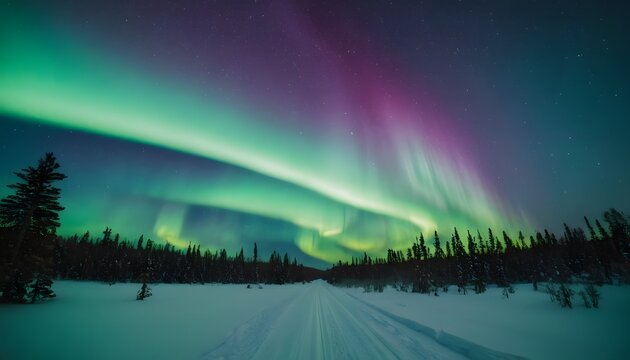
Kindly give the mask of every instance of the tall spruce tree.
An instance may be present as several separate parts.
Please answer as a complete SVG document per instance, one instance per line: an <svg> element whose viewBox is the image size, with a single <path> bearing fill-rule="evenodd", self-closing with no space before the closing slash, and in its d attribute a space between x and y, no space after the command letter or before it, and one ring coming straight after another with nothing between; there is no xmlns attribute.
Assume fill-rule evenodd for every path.
<svg viewBox="0 0 630 360"><path fill-rule="evenodd" d="M420 259L425 260L429 259L428 258L428 252L427 247L426 247L424 238L422 233L420 233L419 244Z"/></svg>
<svg viewBox="0 0 630 360"><path fill-rule="evenodd" d="M441 247L440 239L438 234L437 230L435 230L434 235L434 241L435 253L434 258L439 259L445 258L444 257L444 253Z"/></svg>
<svg viewBox="0 0 630 360"><path fill-rule="evenodd" d="M32 301L55 296L51 289L53 270L53 251L57 228L60 224L59 219L59 212L64 209L59 203L60 189L54 186L55 182L63 180L66 176L58 171L59 165L53 153L47 153L38 162L36 167L30 166L14 173L21 181L7 186L15 192L0 201L0 225L6 229L5 249L0 267L0 284L3 293L2 300L6 302L25 302L24 296L28 287L35 281L29 292L29 297Z"/></svg>
<svg viewBox="0 0 630 360"><path fill-rule="evenodd" d="M257 283L259 283L259 278L258 259L258 251L257 244L256 242L254 243L253 258L254 276L256 284Z"/></svg>
<svg viewBox="0 0 630 360"><path fill-rule="evenodd" d="M604 219L609 224L610 236L614 246L619 253L620 256L625 259L630 257L630 225L624 214L613 208L611 208L604 213Z"/></svg>

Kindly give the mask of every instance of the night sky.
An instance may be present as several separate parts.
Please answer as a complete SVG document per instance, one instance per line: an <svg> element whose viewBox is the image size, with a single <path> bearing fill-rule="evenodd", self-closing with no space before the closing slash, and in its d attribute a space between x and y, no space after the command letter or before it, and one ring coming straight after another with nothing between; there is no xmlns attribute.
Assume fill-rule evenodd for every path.
<svg viewBox="0 0 630 360"><path fill-rule="evenodd" d="M563 222L581 226L582 216L597 217L610 206L627 211L630 200L630 104L629 97L630 31L625 23L630 9L626 2L572 1L435 1L368 2L362 1L218 1L196 2L144 1L2 2L0 12L0 197L10 193L4 185L17 181L12 172L32 164L47 151L54 151L68 179L62 181L62 236L88 231L98 236L107 225L133 242L140 234L183 247L192 242L213 249L226 247L232 254L243 246L248 253L256 240L265 256L273 249L287 252L309 265L321 266L364 253L382 256L388 248L405 249L421 231L427 236L436 229L448 238L453 229L525 231L526 235L538 229L560 230Z"/></svg>

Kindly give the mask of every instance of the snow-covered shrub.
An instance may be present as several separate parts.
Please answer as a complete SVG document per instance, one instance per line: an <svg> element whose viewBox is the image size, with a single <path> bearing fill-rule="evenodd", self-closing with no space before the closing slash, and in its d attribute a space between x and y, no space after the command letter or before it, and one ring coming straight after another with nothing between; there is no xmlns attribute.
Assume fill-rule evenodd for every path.
<svg viewBox="0 0 630 360"><path fill-rule="evenodd" d="M409 292L409 285L405 282L401 282L397 284L395 286L398 291L405 292Z"/></svg>
<svg viewBox="0 0 630 360"><path fill-rule="evenodd" d="M563 308L564 307L572 308L572 298L574 294L574 291L568 286L563 283L561 283L559 289L560 300L560 304Z"/></svg>
<svg viewBox="0 0 630 360"><path fill-rule="evenodd" d="M513 286L511 285L508 286L503 288L502 293L503 296L507 299L509 299L509 295L515 293L515 290Z"/></svg>
<svg viewBox="0 0 630 360"><path fill-rule="evenodd" d="M572 308L573 302L573 296L575 293L570 287L563 283L562 283L557 287L553 283L549 283L546 287L546 291L550 296L552 302L558 303L561 307L566 308Z"/></svg>
<svg viewBox="0 0 630 360"><path fill-rule="evenodd" d="M586 293L584 290L580 290L578 293L582 299L583 303L583 305L587 308L591 308L592 306L591 302Z"/></svg>
<svg viewBox="0 0 630 360"><path fill-rule="evenodd" d="M599 308L599 296L600 296L599 292L596 287L591 284L587 285L584 289L584 293L586 294L586 297L589 301L592 306L597 309Z"/></svg>
<svg viewBox="0 0 630 360"><path fill-rule="evenodd" d="M152 296L151 288L149 287L148 286L146 282L143 282L143 283L140 290L138 291L137 295L136 300L143 300L148 297Z"/></svg>

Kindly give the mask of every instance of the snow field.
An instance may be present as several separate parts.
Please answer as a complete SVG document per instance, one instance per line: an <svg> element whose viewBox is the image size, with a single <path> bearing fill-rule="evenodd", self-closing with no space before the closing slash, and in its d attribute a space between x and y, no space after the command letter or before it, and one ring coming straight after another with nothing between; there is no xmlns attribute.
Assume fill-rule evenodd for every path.
<svg viewBox="0 0 630 360"><path fill-rule="evenodd" d="M469 291L467 295L458 294L455 287L450 287L447 293L440 292L438 297L421 294L399 292L389 287L382 293L366 293L360 288L342 289L350 295L395 315L462 338L483 346L533 359L630 359L630 286L619 286L607 285L600 288L601 296L599 309L587 309L581 303L581 299L576 294L573 309L564 309L549 300L549 296L544 290L544 284L539 285L539 291L534 291L531 284L513 284L516 291L508 300L503 297L500 288L489 287L487 292L479 295ZM576 291L583 286L572 285Z"/></svg>
<svg viewBox="0 0 630 360"><path fill-rule="evenodd" d="M143 301L134 300L140 284L116 284L112 286L93 282L57 281L53 286L59 297L48 303L29 305L0 305L0 359L275 359L364 359L411 358L455 359L459 358L488 359L518 358L510 354L536 359L626 359L630 353L630 286L603 286L600 309L586 309L577 302L575 309L563 309L550 301L547 293L533 291L530 284L516 285L516 292L507 300L502 297L500 289L490 287L485 294L459 295L453 287L438 297L399 292L387 287L384 293L365 293L359 288L335 288L321 281L303 285L264 285L262 289L247 289L245 285L195 285L161 284L152 285L154 295Z"/></svg>
<svg viewBox="0 0 630 360"><path fill-rule="evenodd" d="M264 309L278 304L298 295L307 285L264 285L263 289L246 289L246 285L214 285L152 284L153 296L141 301L134 300L141 284L116 284L111 286L95 282L57 281L52 286L58 297L48 303L28 305L0 305L0 359L196 359L213 347L218 345L232 329L247 321Z"/></svg>

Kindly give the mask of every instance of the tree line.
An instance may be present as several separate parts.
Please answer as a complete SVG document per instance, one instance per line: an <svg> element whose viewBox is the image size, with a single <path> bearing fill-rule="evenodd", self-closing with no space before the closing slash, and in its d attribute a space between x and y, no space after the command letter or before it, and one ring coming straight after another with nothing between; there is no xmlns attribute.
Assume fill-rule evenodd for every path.
<svg viewBox="0 0 630 360"><path fill-rule="evenodd" d="M362 285L371 290L381 291L387 283L412 292L437 294L440 288L446 290L448 285L457 285L458 291L464 294L471 290L478 294L484 292L488 284L494 284L505 289L511 289L510 284L531 282L536 290L540 282L568 283L576 281L597 284L610 283L615 277L625 282L630 282L630 227L628 217L615 209L609 209L604 214L605 227L598 219L593 223L584 216L587 232L581 227L571 228L564 223L564 233L559 237L547 230L526 238L521 231L514 240L504 231L497 237L490 228L485 236L478 232L461 234L456 227L446 241L434 230L431 248L421 233L406 251L388 250L386 256L373 258L364 253L363 257L353 258L348 262L339 262L326 274L330 283L341 285Z"/></svg>
<svg viewBox="0 0 630 360"><path fill-rule="evenodd" d="M80 236L75 235L68 238L58 237L55 243L54 260L54 272L62 279L103 281L109 283L136 281L144 281L152 283L257 283L280 284L305 281L304 266L298 263L296 259L290 260L287 253L282 256L274 251L267 261L261 261L258 256L257 244L254 245L252 258L246 258L243 249L230 256L224 248L213 252L207 249L202 252L199 245L189 244L186 250L179 249L168 243L158 244L149 239L145 241L143 235L135 242L121 241L118 234L112 236L112 229L106 228L101 238L93 239L88 232Z"/></svg>
<svg viewBox="0 0 630 360"><path fill-rule="evenodd" d="M64 238L57 235L55 230L60 226L59 212L65 209L59 203L61 192L55 184L67 177L58 170L60 166L52 153L48 153L38 161L37 166L30 166L14 173L21 180L8 186L14 192L0 201L0 301L12 303L33 302L54 297L52 289L53 278L103 281L109 283L135 281L143 282L142 297L150 296L150 291L146 286L146 282L181 283L256 283L260 282L278 284L308 280L318 276L318 272L297 263L296 259L290 260L286 252L284 256L274 251L267 261L259 260L257 244L253 244L253 258L246 258L242 248L235 255L229 255L225 249L214 251L206 250L202 252L200 246L190 244L186 250L177 249L171 244L158 244L142 236L134 243L120 239L119 235L112 235L112 230L106 227L101 237L94 239L87 233Z"/></svg>
<svg viewBox="0 0 630 360"><path fill-rule="evenodd" d="M322 276L321 272L308 268L274 251L266 262L259 259L256 243L251 258L246 258L242 249L230 256L225 249L201 251L200 246L190 244L184 251L169 244L158 244L141 236L134 242L122 240L107 227L100 238L92 238L89 233L64 238L57 235L55 230L59 227L60 189L54 184L67 177L58 171L59 165L53 153L47 153L35 167L30 166L15 173L21 181L7 186L14 192L0 201L0 301L16 303L33 302L55 296L51 288L53 279L95 280L109 283L135 281L143 281L143 293L149 293L146 282L183 283L283 283L309 280ZM416 292L437 294L438 289L455 284L460 292L484 292L489 283L508 289L511 283L531 282L536 289L539 282L553 281L563 283L577 280L598 284L609 282L616 278L626 282L630 281L630 224L625 214L611 208L604 213L604 224L584 218L587 230L565 226L560 238L546 230L526 238L520 231L514 240L504 230L499 237L489 228L486 235L467 232L462 236L456 228L445 242L435 230L431 246L421 233L406 251L388 250L386 256L374 258L367 255L334 265L325 275L332 284L365 284L374 289L382 289L385 284L392 284Z"/></svg>

